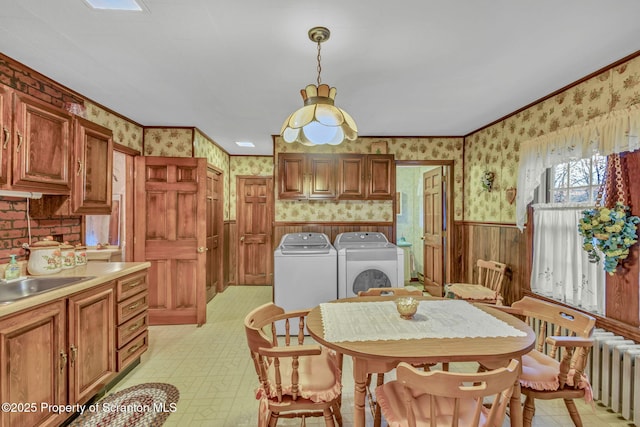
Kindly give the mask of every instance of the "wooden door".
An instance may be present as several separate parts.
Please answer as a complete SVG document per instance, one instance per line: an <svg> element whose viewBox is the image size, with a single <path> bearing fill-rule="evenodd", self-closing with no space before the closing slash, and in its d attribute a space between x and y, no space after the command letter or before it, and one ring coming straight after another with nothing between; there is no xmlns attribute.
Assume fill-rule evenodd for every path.
<svg viewBox="0 0 640 427"><path fill-rule="evenodd" d="M425 287L434 287L438 296L442 295L442 288L444 284L444 276L445 266L444 259L445 253L443 245L444 241L443 204L443 167L439 167L423 174L423 184L424 228L423 233L424 281Z"/></svg>
<svg viewBox="0 0 640 427"><path fill-rule="evenodd" d="M0 375L0 398L2 402L25 405L33 404L37 407L28 407L22 410L0 412L0 426L4 427L45 425L50 426L60 425L68 413L61 417L54 412L45 409L41 410L41 402L50 405L65 405L67 401L67 352L65 347L66 337L66 300L60 300L1 320L0 325L0 360L2 364L2 375Z"/></svg>
<svg viewBox="0 0 640 427"><path fill-rule="evenodd" d="M272 234L273 190L272 191L272 178L254 177L238 177L237 186L237 227L239 239L238 250L238 284L262 285L273 283L273 257Z"/></svg>
<svg viewBox="0 0 640 427"><path fill-rule="evenodd" d="M106 285L95 288L69 298L69 398L71 402L85 402L97 392L109 383L116 371L115 356L115 300L114 283L110 282Z"/></svg>
<svg viewBox="0 0 640 427"><path fill-rule="evenodd" d="M223 190L222 173L216 169L208 168L207 172L206 227L206 245L207 249L206 276L207 301L210 301L216 293L224 290L222 275L222 261L223 205Z"/></svg>
<svg viewBox="0 0 640 427"><path fill-rule="evenodd" d="M148 261L152 264L149 273L149 321L150 325L165 324L205 324L206 317L206 158L147 157L135 158L135 230L134 255L135 261Z"/></svg>
<svg viewBox="0 0 640 427"><path fill-rule="evenodd" d="M4 86L0 85L0 170L0 188L7 187L10 182L10 172L12 145L11 141L12 133L12 108L11 104L12 98L12 94L11 90Z"/></svg>

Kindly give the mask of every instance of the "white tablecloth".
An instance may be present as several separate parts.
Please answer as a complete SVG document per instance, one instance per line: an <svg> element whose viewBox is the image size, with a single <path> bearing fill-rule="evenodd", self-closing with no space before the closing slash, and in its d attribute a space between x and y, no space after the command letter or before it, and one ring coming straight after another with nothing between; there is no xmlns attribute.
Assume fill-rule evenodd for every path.
<svg viewBox="0 0 640 427"><path fill-rule="evenodd" d="M331 342L442 338L508 337L527 336L525 333L496 318L465 301L448 300L421 301L413 319L407 320L401 318L393 301L341 303L326 303L320 304L325 339Z"/></svg>

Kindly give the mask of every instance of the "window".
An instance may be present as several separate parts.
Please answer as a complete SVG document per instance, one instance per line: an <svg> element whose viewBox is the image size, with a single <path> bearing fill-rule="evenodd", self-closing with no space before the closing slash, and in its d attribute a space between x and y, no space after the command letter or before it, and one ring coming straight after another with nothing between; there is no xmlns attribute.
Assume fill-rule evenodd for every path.
<svg viewBox="0 0 640 427"><path fill-rule="evenodd" d="M582 237L578 232L577 225L586 206L595 204L599 187L604 178L608 158L597 155L590 158L564 163L549 169L546 177L547 203L534 205L534 224L533 259L531 281L531 291L596 314L604 314L605 284L605 274L602 261L596 264L589 262L586 252L582 248Z"/></svg>
<svg viewBox="0 0 640 427"><path fill-rule="evenodd" d="M548 201L551 203L586 203L590 202L595 203L599 186L603 180L606 169L606 156L594 155L593 157L569 162L558 165L550 169L549 186L549 197Z"/></svg>

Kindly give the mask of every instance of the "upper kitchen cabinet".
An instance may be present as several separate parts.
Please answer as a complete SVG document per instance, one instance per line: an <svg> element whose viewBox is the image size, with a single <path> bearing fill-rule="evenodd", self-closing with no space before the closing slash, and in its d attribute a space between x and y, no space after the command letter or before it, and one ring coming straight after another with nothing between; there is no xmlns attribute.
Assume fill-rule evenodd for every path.
<svg viewBox="0 0 640 427"><path fill-rule="evenodd" d="M103 127L80 117L74 117L75 143L72 163L75 170L73 178L72 205L73 212L77 214L110 214L112 202L113 139L111 130Z"/></svg>
<svg viewBox="0 0 640 427"><path fill-rule="evenodd" d="M13 159L12 188L43 192L49 194L70 194L71 179L69 170L71 154L71 128L72 116L65 111L52 106L27 95L15 92L14 96L13 109L13 126L11 142Z"/></svg>
<svg viewBox="0 0 640 427"><path fill-rule="evenodd" d="M336 157L329 154L312 154L290 153L281 153L278 159L279 191L278 198L283 199L335 199L337 194L336 189L335 171L336 169Z"/></svg>
<svg viewBox="0 0 640 427"><path fill-rule="evenodd" d="M395 189L395 163L393 155L367 155L367 177L366 181L367 189L367 198L378 200L390 200L393 198Z"/></svg>
<svg viewBox="0 0 640 427"><path fill-rule="evenodd" d="M12 91L7 87L0 85L0 149L0 188L7 188L10 182L11 149L12 123L12 113L11 103Z"/></svg>

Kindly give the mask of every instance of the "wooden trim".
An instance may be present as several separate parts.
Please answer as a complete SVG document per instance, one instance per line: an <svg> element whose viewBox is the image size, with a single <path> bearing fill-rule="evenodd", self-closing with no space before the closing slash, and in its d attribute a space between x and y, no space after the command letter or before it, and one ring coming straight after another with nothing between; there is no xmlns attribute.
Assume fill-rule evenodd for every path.
<svg viewBox="0 0 640 427"><path fill-rule="evenodd" d="M137 156L141 155L141 152L119 143L113 142L113 147L114 151L116 151L129 155L133 156Z"/></svg>
<svg viewBox="0 0 640 427"><path fill-rule="evenodd" d="M640 55L640 50L637 51L619 60L595 71L580 79L561 88L518 109L504 116L465 135L464 134L464 139L482 130L492 126L511 117L544 101L570 89L598 75L616 67Z"/></svg>
<svg viewBox="0 0 640 427"><path fill-rule="evenodd" d="M620 335L627 339L630 339L636 342L640 342L640 329L616 320L601 316L567 304L560 302L560 301L537 294L529 290L523 290L523 295L549 302L581 312L596 318L596 327L602 328L615 334Z"/></svg>
<svg viewBox="0 0 640 427"><path fill-rule="evenodd" d="M279 226L379 226L388 227L393 226L394 222L359 222L355 221L349 222L335 222L331 221L321 222L304 222L299 221L295 222L274 222L274 226L278 227Z"/></svg>
<svg viewBox="0 0 640 427"><path fill-rule="evenodd" d="M472 226L494 226L498 227L517 228L517 224L513 223L487 222L479 221L455 221L456 226L457 225Z"/></svg>
<svg viewBox="0 0 640 427"><path fill-rule="evenodd" d="M217 143L215 142L216 141L200 129L197 127L193 127L194 130L196 130L204 136L214 145L223 152L229 157L232 156L226 150ZM195 137L195 131L194 133L194 139Z"/></svg>

